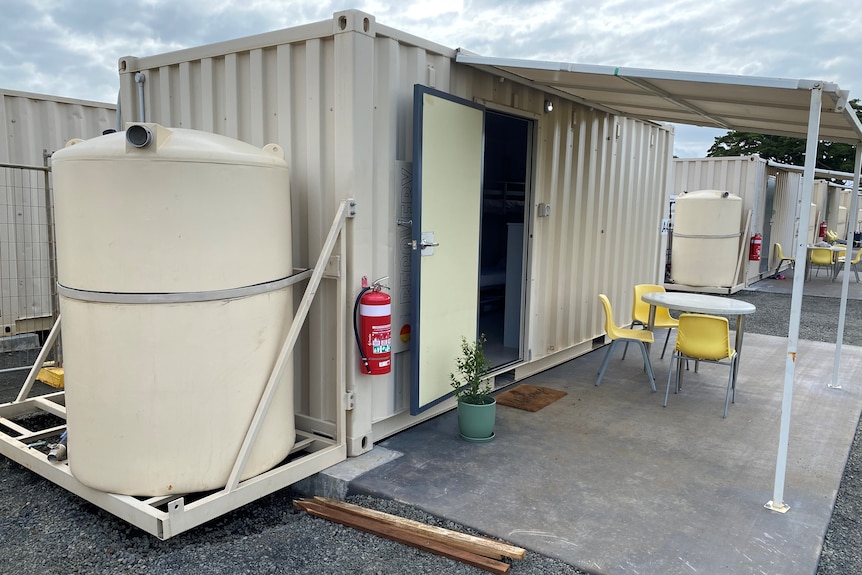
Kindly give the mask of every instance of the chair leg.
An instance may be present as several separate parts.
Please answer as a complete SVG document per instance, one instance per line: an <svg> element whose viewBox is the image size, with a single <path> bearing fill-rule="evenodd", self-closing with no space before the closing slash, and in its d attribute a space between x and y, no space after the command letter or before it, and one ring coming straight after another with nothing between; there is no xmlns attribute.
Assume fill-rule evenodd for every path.
<svg viewBox="0 0 862 575"><path fill-rule="evenodd" d="M646 325L639 322L639 321L635 320L632 324L632 328L633 328L637 325L643 326L641 327L646 330L647 326ZM622 356L622 360L625 360L626 355L629 341L626 341L625 344L624 351Z"/></svg>
<svg viewBox="0 0 862 575"><path fill-rule="evenodd" d="M732 360L733 376L733 380L731 398L731 403L735 403L735 395L737 387L738 377L738 355L734 355L734 357Z"/></svg>
<svg viewBox="0 0 862 575"><path fill-rule="evenodd" d="M726 393L726 397L724 409L723 418L727 418L728 411L731 395L731 391L733 388L733 393L735 396L735 384L733 374L734 376L735 359L731 360Z"/></svg>
<svg viewBox="0 0 862 575"><path fill-rule="evenodd" d="M676 353L672 353L669 369L666 391L663 407L666 407L669 395L669 391L672 377L674 372L674 365L676 360L676 366L677 372L681 366L682 361L681 360Z"/></svg>
<svg viewBox="0 0 862 575"><path fill-rule="evenodd" d="M612 340L608 347L607 351L601 366L597 381L595 385L599 386L603 378L606 369L610 359L612 350L614 346L618 340Z"/></svg>
<svg viewBox="0 0 862 575"><path fill-rule="evenodd" d="M666 349L668 345L669 339L670 334L672 330L672 328L668 328L668 331L666 337L666 341L665 341L660 359L663 359L665 355Z"/></svg>
<svg viewBox="0 0 862 575"><path fill-rule="evenodd" d="M730 371L726 396L725 407L723 417L726 418L728 413L729 403L735 403L736 381L735 375L738 359L738 355L734 355L730 363Z"/></svg>
<svg viewBox="0 0 862 575"><path fill-rule="evenodd" d="M645 364L646 369L648 374L651 391L654 392L656 391L654 374L651 365L646 347L643 342L638 341L639 345L640 345Z"/></svg>

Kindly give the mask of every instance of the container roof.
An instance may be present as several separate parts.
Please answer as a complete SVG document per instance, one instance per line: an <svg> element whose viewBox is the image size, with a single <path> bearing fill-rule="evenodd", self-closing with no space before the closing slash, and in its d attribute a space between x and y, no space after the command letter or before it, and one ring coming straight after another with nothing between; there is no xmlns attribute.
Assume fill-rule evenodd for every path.
<svg viewBox="0 0 862 575"><path fill-rule="evenodd" d="M536 87L544 91L615 114L650 121L677 123L740 131L806 138L812 89L822 86L819 139L854 144L862 143L862 127L852 107L848 105L849 93L831 82L671 71L486 57L459 52L456 61L514 81Z"/></svg>

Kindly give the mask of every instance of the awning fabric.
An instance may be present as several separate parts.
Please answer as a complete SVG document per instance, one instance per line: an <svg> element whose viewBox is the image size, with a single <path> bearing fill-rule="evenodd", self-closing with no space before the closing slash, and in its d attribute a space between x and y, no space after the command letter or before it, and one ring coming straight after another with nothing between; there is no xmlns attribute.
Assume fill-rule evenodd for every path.
<svg viewBox="0 0 862 575"><path fill-rule="evenodd" d="M808 130L811 88L822 86L822 105L820 119L819 139L854 144L862 142L862 126L848 102L849 94L830 82L683 72L486 57L459 52L455 61L565 98L623 116L650 121L676 123L740 131L805 138Z"/></svg>

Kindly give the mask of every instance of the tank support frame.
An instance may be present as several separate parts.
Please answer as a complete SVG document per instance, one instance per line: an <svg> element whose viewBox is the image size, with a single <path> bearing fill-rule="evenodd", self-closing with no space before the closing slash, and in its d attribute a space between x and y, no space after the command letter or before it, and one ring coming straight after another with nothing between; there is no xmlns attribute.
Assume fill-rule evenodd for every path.
<svg viewBox="0 0 862 575"><path fill-rule="evenodd" d="M66 415L64 391L29 398L39 369L60 333L60 317L56 321L43 348L14 402L0 404L0 453L48 480L141 529L163 540L195 527L310 476L346 459L346 409L345 402L347 322L346 253L345 221L354 215L355 201L344 200L340 203L315 267L294 274L295 282L309 280L225 487L212 492L151 497L140 497L101 492L81 484L71 473L67 461L50 461L47 454L33 447L35 443L58 438L66 428L65 424L31 430L15 421L33 415L50 414L65 421ZM285 461L270 470L245 480L239 480L278 385L281 373L292 353L322 279L334 280L336 285L337 309L336 365L335 422L296 414L296 443ZM338 245L338 255L332 255Z"/></svg>

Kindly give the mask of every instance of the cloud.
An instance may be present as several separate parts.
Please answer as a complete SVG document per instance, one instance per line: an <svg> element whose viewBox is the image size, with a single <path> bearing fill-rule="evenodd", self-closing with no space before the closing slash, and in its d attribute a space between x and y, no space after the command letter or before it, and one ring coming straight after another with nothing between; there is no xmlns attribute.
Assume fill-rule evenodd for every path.
<svg viewBox="0 0 862 575"><path fill-rule="evenodd" d="M352 5L375 16L380 23L440 44L489 56L699 72L824 80L837 83L856 97L862 96L858 67L858 32L862 27L862 12L838 0L785 0L781 2L676 0L653 2L641 0L435 0L361 0ZM99 0L4 0L3 18L0 22L0 88L28 91L114 102L118 86L117 62L120 57L154 55L328 19L346 6L331 0Z"/></svg>

